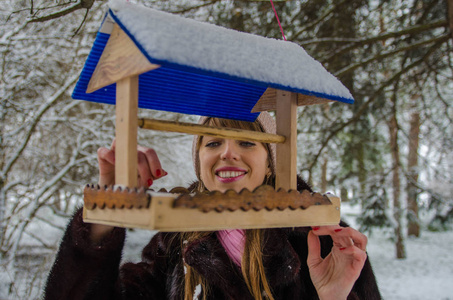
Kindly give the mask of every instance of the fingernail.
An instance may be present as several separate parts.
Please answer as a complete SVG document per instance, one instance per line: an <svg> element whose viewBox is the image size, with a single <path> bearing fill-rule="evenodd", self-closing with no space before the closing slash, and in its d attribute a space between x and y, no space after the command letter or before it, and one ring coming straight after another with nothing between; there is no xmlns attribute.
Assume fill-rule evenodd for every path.
<svg viewBox="0 0 453 300"><path fill-rule="evenodd" d="M165 176L169 174L164 170L163 169L164 174L162 175Z"/></svg>
<svg viewBox="0 0 453 300"><path fill-rule="evenodd" d="M150 178L149 180L148 178L148 182L147 180L148 187L152 185L153 184L153 180Z"/></svg>
<svg viewBox="0 0 453 300"><path fill-rule="evenodd" d="M320 229L320 227L316 226L311 228L315 231L316 231Z"/></svg>
<svg viewBox="0 0 453 300"><path fill-rule="evenodd" d="M342 247L338 249L342 251L345 250L346 248L347 247Z"/></svg>
<svg viewBox="0 0 453 300"><path fill-rule="evenodd" d="M342 229L336 229L333 231L338 232L342 231Z"/></svg>
<svg viewBox="0 0 453 300"><path fill-rule="evenodd" d="M158 169L156 171L156 175L157 177L161 177L162 172L160 171L162 170Z"/></svg>

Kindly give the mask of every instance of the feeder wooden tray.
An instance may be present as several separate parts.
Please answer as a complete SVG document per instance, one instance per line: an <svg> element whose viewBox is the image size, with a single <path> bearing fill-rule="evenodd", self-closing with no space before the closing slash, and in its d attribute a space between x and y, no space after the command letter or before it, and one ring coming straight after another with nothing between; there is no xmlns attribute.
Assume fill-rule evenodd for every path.
<svg viewBox="0 0 453 300"><path fill-rule="evenodd" d="M84 191L84 218L85 222L125 227L131 227L165 231L209 231L238 228L242 229L332 225L338 224L340 220L340 199L332 195L323 195L306 191L301 193L294 191L287 192L282 190L276 191L271 186L261 186L252 192L244 190L239 193L230 190L225 193L218 192L194 194L180 194L151 192L140 189L117 189L113 187L103 188L87 186Z"/></svg>

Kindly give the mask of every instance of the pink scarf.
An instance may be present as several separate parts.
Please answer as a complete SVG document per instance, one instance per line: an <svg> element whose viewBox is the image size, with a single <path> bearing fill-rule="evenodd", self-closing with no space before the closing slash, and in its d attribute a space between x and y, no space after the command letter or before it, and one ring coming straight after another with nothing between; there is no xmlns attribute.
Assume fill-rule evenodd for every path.
<svg viewBox="0 0 453 300"><path fill-rule="evenodd" d="M239 229L232 230L227 230L217 231L216 233L219 240L226 251L228 255L236 265L241 266L241 261L244 250L245 244L245 230Z"/></svg>

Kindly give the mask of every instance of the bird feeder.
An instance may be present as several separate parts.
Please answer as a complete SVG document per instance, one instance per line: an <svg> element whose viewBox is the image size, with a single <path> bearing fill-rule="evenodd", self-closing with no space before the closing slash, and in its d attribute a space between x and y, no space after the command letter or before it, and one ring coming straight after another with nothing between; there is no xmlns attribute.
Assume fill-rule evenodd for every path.
<svg viewBox="0 0 453 300"><path fill-rule="evenodd" d="M340 217L340 199L334 196L298 191L296 182L297 134L296 112L298 106L318 104L336 101L350 103L354 101L348 90L318 62L311 57L297 44L258 36L188 19L119 0L110 0L109 7L73 93L73 99L116 105L115 185L110 187L86 186L84 193L84 221L123 227L137 227L165 231L195 231L237 228L260 228L328 225L338 224ZM243 190L239 194L231 190L224 193L213 191L206 194L197 194L152 192L137 188L137 128L170 131L198 135L206 135L276 144L276 189L261 185L254 191ZM137 119L138 108L247 121L253 122L261 111L276 111L277 134L265 133L159 120Z"/></svg>

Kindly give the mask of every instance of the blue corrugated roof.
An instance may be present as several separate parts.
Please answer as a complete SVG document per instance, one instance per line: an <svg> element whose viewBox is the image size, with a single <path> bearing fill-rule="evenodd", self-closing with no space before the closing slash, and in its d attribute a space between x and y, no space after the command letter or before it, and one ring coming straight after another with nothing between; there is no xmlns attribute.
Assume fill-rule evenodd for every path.
<svg viewBox="0 0 453 300"><path fill-rule="evenodd" d="M290 87L280 83L270 82L265 82L252 78L248 78L229 74L220 71L203 69L192 65L185 65L180 62L176 63L170 59L153 57L153 53L147 50L128 28L132 24L123 24L131 20L121 20L114 11L110 11L110 16L132 40L140 50L151 63L161 65L160 68L139 75L139 107L149 109L233 119L251 121L255 120L257 113L250 112L267 87L271 87L348 103L352 103L354 99L311 90L305 86ZM109 38L111 34L100 31L97 35L78 82L74 90L72 98L100 103L115 104L116 84L109 85L92 93L86 93L86 89ZM247 69L246 62L238 64L241 68ZM331 75L320 66L321 72ZM216 59L222 59L222 55L217 53ZM275 48L275 42L271 41L271 46ZM149 34L153 34L154 30L149 30ZM307 55L302 49L302 55ZM233 33L227 32L228 36ZM190 52L191 48L185 50ZM272 74L273 70L267 73ZM125 7L129 9L129 5Z"/></svg>
<svg viewBox="0 0 453 300"><path fill-rule="evenodd" d="M254 121L258 114L250 112L266 89L265 87L207 75L200 74L196 72L185 71L172 67L163 66L159 68L139 75L139 107L141 108L181 113L250 121ZM115 104L116 100L116 84L111 84L92 93L86 93L86 89L110 35L99 32L94 43L72 95L73 99L85 100L98 103Z"/></svg>

